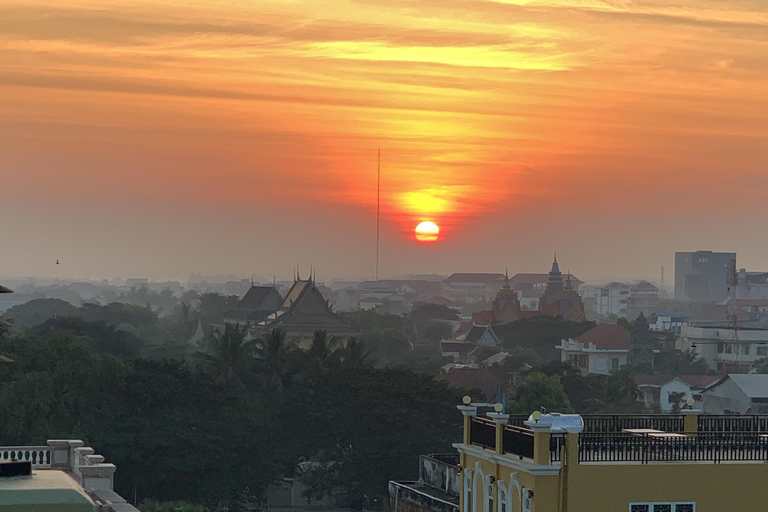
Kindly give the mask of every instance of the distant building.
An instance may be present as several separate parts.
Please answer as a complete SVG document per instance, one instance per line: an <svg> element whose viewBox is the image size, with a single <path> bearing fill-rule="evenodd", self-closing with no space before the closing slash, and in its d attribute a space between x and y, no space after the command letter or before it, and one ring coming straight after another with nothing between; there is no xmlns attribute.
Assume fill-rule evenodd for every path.
<svg viewBox="0 0 768 512"><path fill-rule="evenodd" d="M747 373L756 361L768 357L768 329L752 327L742 327L736 328L731 324L713 324L711 325L692 325L684 326L676 343L676 349L684 351L692 350L697 357L704 360L711 369L723 373Z"/></svg>
<svg viewBox="0 0 768 512"><path fill-rule="evenodd" d="M768 272L748 272L743 268L739 270L738 279L738 283L736 287L735 297L738 299L768 299Z"/></svg>
<svg viewBox="0 0 768 512"><path fill-rule="evenodd" d="M491 305L491 309L472 313L472 321L474 325L498 325L507 323L524 318L541 315L536 309L523 309L518 298L518 293L513 290L510 285L510 281L505 273L504 284L497 294Z"/></svg>
<svg viewBox="0 0 768 512"><path fill-rule="evenodd" d="M573 287L573 283L569 274L566 278L564 283L556 257L555 258L548 279L547 285L539 301L539 311L541 315L554 317L561 316L566 320L578 322L585 321L586 317L583 301L578 293Z"/></svg>
<svg viewBox="0 0 768 512"><path fill-rule="evenodd" d="M562 339L560 345L554 347L561 352L561 361L568 363L581 371L582 375L593 374L600 374L607 375L627 364L631 346L631 332L619 325L611 324L599 324L576 339Z"/></svg>
<svg viewBox="0 0 768 512"><path fill-rule="evenodd" d="M611 282L602 287L596 303L596 313L603 316L612 316L630 318L630 313L631 295L632 291L630 286L626 284L618 282Z"/></svg>
<svg viewBox="0 0 768 512"><path fill-rule="evenodd" d="M477 349L483 346L488 346L495 347L501 345L500 340L493 327L486 325L473 325L468 332L458 335L455 339L449 340L442 340L440 344L442 357L451 357L455 362L465 364L470 364L475 362L473 354Z"/></svg>
<svg viewBox="0 0 768 512"><path fill-rule="evenodd" d="M517 273L509 279L512 288L522 296L533 296L538 297L544 292L549 282L549 274L545 273ZM574 288L579 289L585 283L574 276L569 274L570 279Z"/></svg>
<svg viewBox="0 0 768 512"><path fill-rule="evenodd" d="M254 334L262 334L274 328L279 328L286 332L287 338L299 341L312 339L315 330L324 330L329 337L338 336L344 337L359 336L360 332L352 328L347 320L334 312L316 285L313 278L305 280L297 279L285 297L279 309L257 324L254 330Z"/></svg>
<svg viewBox="0 0 768 512"><path fill-rule="evenodd" d="M698 251L694 252L675 252L675 298L678 299L704 302L709 301L722 301L728 297L729 280L735 279L736 259L736 253L718 253L710 251Z"/></svg>
<svg viewBox="0 0 768 512"><path fill-rule="evenodd" d="M658 332L667 332L680 333L683 327L688 325L688 314L683 312L666 312L662 311L654 314L650 319L649 325L651 330Z"/></svg>
<svg viewBox="0 0 768 512"><path fill-rule="evenodd" d="M751 374L747 375L735 374L729 374L721 378L703 390L703 405L705 414L738 414L742 415L755 414L768 414L768 375L762 374Z"/></svg>
<svg viewBox="0 0 768 512"><path fill-rule="evenodd" d="M702 390L717 380L719 376L697 375L656 375L635 375L634 380L637 388L640 393L640 398L647 406L658 405L663 411L668 412L672 411L675 405L682 406L688 398L693 398L700 406L694 405L694 409L700 407L702 400Z"/></svg>
<svg viewBox="0 0 768 512"><path fill-rule="evenodd" d="M243 297L237 304L234 309L229 311L224 314L225 322L243 325L254 325L262 321L269 315L276 312L282 305L283 300L276 287L270 286L259 286L251 285Z"/></svg>
<svg viewBox="0 0 768 512"><path fill-rule="evenodd" d="M504 284L505 280L505 274L481 273L454 273L443 281L443 296L454 302L460 302L469 304L480 302L490 302L498 293Z"/></svg>
<svg viewBox="0 0 768 512"><path fill-rule="evenodd" d="M635 318L642 313L646 316L649 316L655 312L659 303L659 288L653 284L645 280L641 280L632 285L630 289L629 314L631 318Z"/></svg>

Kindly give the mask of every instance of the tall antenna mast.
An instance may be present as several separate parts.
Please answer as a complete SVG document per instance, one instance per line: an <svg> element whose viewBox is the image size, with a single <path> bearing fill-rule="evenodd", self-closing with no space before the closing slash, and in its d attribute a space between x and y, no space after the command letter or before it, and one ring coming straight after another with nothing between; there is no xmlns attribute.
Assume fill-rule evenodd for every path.
<svg viewBox="0 0 768 512"><path fill-rule="evenodd" d="M379 250L380 228L380 163L381 151L379 147L378 151L377 168L377 211L376 238L376 259L375 278L377 282L379 279Z"/></svg>

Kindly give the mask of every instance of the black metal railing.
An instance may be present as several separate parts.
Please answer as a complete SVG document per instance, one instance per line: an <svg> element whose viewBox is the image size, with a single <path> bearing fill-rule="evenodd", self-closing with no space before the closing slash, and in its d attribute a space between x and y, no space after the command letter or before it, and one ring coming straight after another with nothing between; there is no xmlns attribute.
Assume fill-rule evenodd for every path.
<svg viewBox="0 0 768 512"><path fill-rule="evenodd" d="M525 427L524 423L528 420L529 416L528 414L510 414L508 424L512 426Z"/></svg>
<svg viewBox="0 0 768 512"><path fill-rule="evenodd" d="M502 440L503 452L519 456L521 458L533 458L534 454L534 433L529 429L523 428L512 425L505 425L503 431Z"/></svg>
<svg viewBox="0 0 768 512"><path fill-rule="evenodd" d="M698 418L698 432L705 432L768 432L768 416L751 415L747 416L721 415L700 415Z"/></svg>
<svg viewBox="0 0 768 512"><path fill-rule="evenodd" d="M476 445L493 450L495 450L496 441L495 424L492 420L480 417L473 417L471 421L470 432L470 443Z"/></svg>
<svg viewBox="0 0 768 512"><path fill-rule="evenodd" d="M561 448L565 446L566 440L565 434L551 434L550 439L550 463L557 462L561 461Z"/></svg>
<svg viewBox="0 0 768 512"><path fill-rule="evenodd" d="M679 432L684 430L683 415L583 415L584 425L584 433L619 433L626 429L654 429L666 432Z"/></svg>
<svg viewBox="0 0 768 512"><path fill-rule="evenodd" d="M752 432L727 433L700 433L695 436L658 437L645 435L641 436L629 434L612 433L604 434L581 434L578 441L579 447L579 462L684 462L707 461L715 462L726 461L768 461L768 437Z"/></svg>

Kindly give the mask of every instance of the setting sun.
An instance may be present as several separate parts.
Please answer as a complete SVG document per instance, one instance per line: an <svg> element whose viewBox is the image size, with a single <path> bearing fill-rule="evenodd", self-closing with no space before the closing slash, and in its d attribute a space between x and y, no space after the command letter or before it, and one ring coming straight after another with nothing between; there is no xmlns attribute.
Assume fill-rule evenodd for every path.
<svg viewBox="0 0 768 512"><path fill-rule="evenodd" d="M434 242L438 240L439 231L439 227L433 222L429 221L424 221L419 224L415 229L415 236L417 241L422 242Z"/></svg>

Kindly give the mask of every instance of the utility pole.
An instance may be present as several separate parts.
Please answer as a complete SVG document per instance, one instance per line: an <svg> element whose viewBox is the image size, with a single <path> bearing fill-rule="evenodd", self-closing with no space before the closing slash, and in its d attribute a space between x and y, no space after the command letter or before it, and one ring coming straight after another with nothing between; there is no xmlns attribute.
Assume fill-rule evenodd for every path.
<svg viewBox="0 0 768 512"><path fill-rule="evenodd" d="M376 229L376 257L375 278L377 282L379 279L379 256L380 234L380 163L381 151L379 147L378 151L377 168L377 206Z"/></svg>

